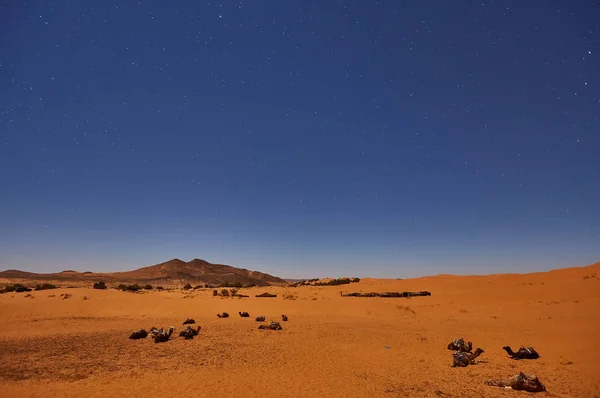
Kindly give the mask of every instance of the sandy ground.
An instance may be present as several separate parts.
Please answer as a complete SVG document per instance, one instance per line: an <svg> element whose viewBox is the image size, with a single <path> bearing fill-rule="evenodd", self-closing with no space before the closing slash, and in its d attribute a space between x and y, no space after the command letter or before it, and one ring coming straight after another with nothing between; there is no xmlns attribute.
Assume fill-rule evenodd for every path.
<svg viewBox="0 0 600 398"><path fill-rule="evenodd" d="M484 385L487 378L507 378L521 371L536 373L549 391L535 395L558 397L600 397L600 264L592 266L536 274L459 277L440 276L406 280L364 280L359 283L334 287L257 288L240 291L252 295L268 291L279 294L278 298L212 298L212 291L127 293L111 290L102 291L82 288L41 291L0 295L0 397L97 397L116 396L145 397L156 394L241 397L264 396L268 394L289 397L455 397L459 396L522 397L532 394ZM127 335L139 328L175 326L180 331L185 317L193 317L202 328L200 336L189 342L178 336L166 343L156 344L150 339L131 341ZM452 355L446 346L452 339L462 336L485 350L480 363L464 368L452 368ZM406 290L430 290L432 297L398 298L340 298L340 291L402 291ZM539 360L513 361L500 347L534 346L541 356ZM283 312L289 316L283 331L258 331L254 316L261 315L279 321ZM231 313L227 320L215 317L221 310ZM238 311L249 311L252 318L239 318ZM65 293L72 294L67 300L59 296Z"/></svg>

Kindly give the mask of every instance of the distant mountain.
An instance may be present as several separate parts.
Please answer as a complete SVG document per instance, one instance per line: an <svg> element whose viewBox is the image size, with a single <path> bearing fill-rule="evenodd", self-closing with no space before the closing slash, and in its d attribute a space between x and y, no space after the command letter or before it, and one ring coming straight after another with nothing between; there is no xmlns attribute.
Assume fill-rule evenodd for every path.
<svg viewBox="0 0 600 398"><path fill-rule="evenodd" d="M215 286L225 283L232 284L265 286L272 285L289 285L285 280L263 273L221 264L213 264L201 259L196 259L186 262L179 259L174 259L169 261L155 265L145 267L132 271L104 273L65 271L59 273L41 274L12 270L0 272L0 279L6 279L18 281L43 281L72 282L72 283L103 280L107 283L137 283L163 285L176 285L189 283L193 285L202 284L208 284Z"/></svg>

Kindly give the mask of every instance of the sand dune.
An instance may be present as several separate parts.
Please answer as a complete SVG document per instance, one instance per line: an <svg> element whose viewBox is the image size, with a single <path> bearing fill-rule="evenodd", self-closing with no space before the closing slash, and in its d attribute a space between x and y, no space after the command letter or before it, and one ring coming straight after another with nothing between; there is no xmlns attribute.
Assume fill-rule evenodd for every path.
<svg viewBox="0 0 600 398"><path fill-rule="evenodd" d="M0 360L0 379L3 397L86 396L145 396L157 394L244 397L271 394L288 397L399 397L464 396L517 397L529 394L485 385L487 378L505 378L523 371L537 374L549 391L538 396L583 397L600 396L600 343L600 263L593 266L522 275L463 276L444 275L404 280L365 279L349 285L320 287L274 287L242 289L251 298L212 298L212 291L171 291L135 293L81 288L48 290L0 295ZM129 332L142 327L175 325L180 331L185 317L193 317L202 328L200 336L190 341L177 337L167 343L157 344L150 340L128 340ZM480 363L466 368L452 368L452 355L445 347L451 339L462 336L485 350ZM340 298L340 291L412 291L431 290L431 297L397 298ZM533 345L542 357L533 361L513 361L500 347L507 346ZM289 316L283 331L259 331L253 317L261 315L278 321L283 313ZM264 291L278 293L278 298L261 299L253 296ZM228 311L232 317L218 320L217 312ZM249 311L252 318L239 318L237 311ZM64 300L60 294L72 295Z"/></svg>

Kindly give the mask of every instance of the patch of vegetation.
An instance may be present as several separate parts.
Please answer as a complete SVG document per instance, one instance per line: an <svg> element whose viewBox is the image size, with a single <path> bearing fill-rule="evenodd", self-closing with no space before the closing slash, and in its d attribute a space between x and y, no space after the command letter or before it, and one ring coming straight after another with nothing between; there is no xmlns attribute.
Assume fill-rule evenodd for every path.
<svg viewBox="0 0 600 398"><path fill-rule="evenodd" d="M349 279L351 278L339 278L337 279L333 279L327 282L315 282L314 285L317 286L336 286L341 285L348 284L361 280L357 278Z"/></svg>
<svg viewBox="0 0 600 398"><path fill-rule="evenodd" d="M245 288L252 288L257 287L257 285L253 283L251 283L249 284L242 286Z"/></svg>
<svg viewBox="0 0 600 398"><path fill-rule="evenodd" d="M22 289L27 289L24 285L20 284L14 284L12 285L7 285L2 289L0 291L2 293L14 292L18 292L31 291L31 289L29 290L24 290ZM19 289L18 291L16 290Z"/></svg>
<svg viewBox="0 0 600 398"><path fill-rule="evenodd" d="M141 286L137 284L129 285L124 284L120 284L118 287L119 290L125 291L129 291L136 292L142 289L142 287Z"/></svg>
<svg viewBox="0 0 600 398"><path fill-rule="evenodd" d="M146 284L143 288L143 289L148 290L152 290L153 288L154 287L150 284Z"/></svg>
<svg viewBox="0 0 600 398"><path fill-rule="evenodd" d="M161 286L157 286L156 289L157 290L163 290L165 289Z"/></svg>
<svg viewBox="0 0 600 398"><path fill-rule="evenodd" d="M229 291L226 289L222 289L221 291L221 295L225 297L228 297L229 295Z"/></svg>
<svg viewBox="0 0 600 398"><path fill-rule="evenodd" d="M96 281L93 285L93 289L107 289L105 282L101 281L97 282Z"/></svg>
<svg viewBox="0 0 600 398"><path fill-rule="evenodd" d="M56 289L56 286L50 283L45 283L36 285L34 290L38 291L41 290L45 290Z"/></svg>
<svg viewBox="0 0 600 398"><path fill-rule="evenodd" d="M360 282L360 278L354 277L356 278L343 278L333 279L327 282L320 282L319 278L315 279L305 280L294 283L290 285L291 287L306 286L310 285L317 286L335 286L347 284Z"/></svg>
<svg viewBox="0 0 600 398"><path fill-rule="evenodd" d="M238 293L239 289L237 288L232 288L228 291L230 291L231 296L235 296Z"/></svg>
<svg viewBox="0 0 600 398"><path fill-rule="evenodd" d="M189 284L186 284L183 288L183 290L188 290L192 289L192 285L188 283Z"/></svg>

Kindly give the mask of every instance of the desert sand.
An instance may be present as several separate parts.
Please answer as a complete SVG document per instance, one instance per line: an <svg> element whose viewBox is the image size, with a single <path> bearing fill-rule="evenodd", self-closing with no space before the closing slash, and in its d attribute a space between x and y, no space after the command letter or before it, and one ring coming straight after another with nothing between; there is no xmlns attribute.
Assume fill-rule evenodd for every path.
<svg viewBox="0 0 600 398"><path fill-rule="evenodd" d="M349 285L320 287L275 287L242 289L250 298L212 297L212 290L128 292L82 288L61 289L0 295L0 396L5 397L95 397L118 396L145 397L155 394L240 397L261 396L308 397L455 397L459 396L522 397L531 394L485 385L485 379L507 378L522 371L536 374L548 390L535 395L558 397L600 397L600 263L588 267L572 268L536 274L475 276L439 276L402 280L365 279ZM478 364L462 368L452 368L452 354L446 344L460 336L485 350ZM176 326L172 341L156 345L151 339L129 340L128 335L138 328ZM341 297L339 292L412 291L429 290L431 297L395 298L367 298ZM536 347L541 359L514 361L502 349L503 345ZM282 331L258 331L254 316L265 315L268 320L281 321L281 313L290 316ZM199 336L189 341L177 336L186 317L193 317L202 328ZM254 298L264 291L278 294L278 298ZM231 317L220 320L215 314L227 311ZM237 311L249 311L251 318L240 318ZM60 294L71 294L67 300Z"/></svg>

